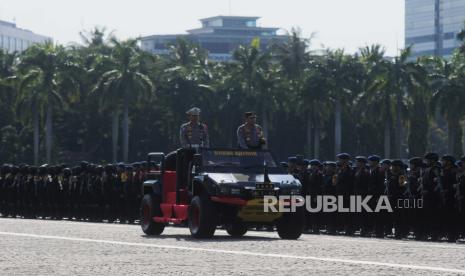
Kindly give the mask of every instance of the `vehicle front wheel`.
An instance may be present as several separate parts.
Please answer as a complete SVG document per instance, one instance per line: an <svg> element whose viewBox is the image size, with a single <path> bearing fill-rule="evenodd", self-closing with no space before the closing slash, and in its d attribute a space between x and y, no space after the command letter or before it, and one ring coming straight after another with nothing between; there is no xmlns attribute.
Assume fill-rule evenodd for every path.
<svg viewBox="0 0 465 276"><path fill-rule="evenodd" d="M284 213L282 218L278 220L277 227L277 231L280 238L285 239L298 239L301 235L303 231L304 225L304 208L300 207L296 209L296 212Z"/></svg>
<svg viewBox="0 0 465 276"><path fill-rule="evenodd" d="M195 238L212 238L216 229L218 220L218 216L216 208L213 202L205 195L198 196L194 196L191 201L188 212L188 224L191 235Z"/></svg>
<svg viewBox="0 0 465 276"><path fill-rule="evenodd" d="M229 235L234 238L239 238L245 235L246 234L248 229L246 224L242 223L232 223L226 227L226 230Z"/></svg>
<svg viewBox="0 0 465 276"><path fill-rule="evenodd" d="M164 230L166 224L158 223L153 220L153 217L158 216L162 216L161 211L159 198L157 196L150 194L146 194L143 198L141 204L141 217L140 221L143 232L148 235L160 235Z"/></svg>

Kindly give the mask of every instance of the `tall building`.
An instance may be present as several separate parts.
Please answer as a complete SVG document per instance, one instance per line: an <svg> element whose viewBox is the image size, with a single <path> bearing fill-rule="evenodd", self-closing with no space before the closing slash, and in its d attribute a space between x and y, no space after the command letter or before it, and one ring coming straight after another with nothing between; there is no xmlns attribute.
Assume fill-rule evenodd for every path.
<svg viewBox="0 0 465 276"><path fill-rule="evenodd" d="M465 0L405 0L405 46L413 45L412 52L412 58L428 55L442 56L446 58L450 56L460 43L456 38L457 33L464 27L465 15Z"/></svg>
<svg viewBox="0 0 465 276"><path fill-rule="evenodd" d="M33 44L38 43L43 43L52 39L48 37L36 34L29 30L22 29L17 27L15 23L8 22L0 20L0 48L4 49L9 52L19 52L23 51Z"/></svg>
<svg viewBox="0 0 465 276"><path fill-rule="evenodd" d="M213 17L201 19L202 27L196 29L188 30L187 34L159 35L146 36L141 38L141 48L146 51L156 54L164 54L168 53L168 45L176 41L177 38L181 37L193 42L208 50L210 59L217 61L226 61L231 60L233 51L240 45L250 45L253 39L260 38L260 48L265 49L271 42L283 42L288 36L276 34L279 28L266 27L261 27L257 26L258 17L222 16Z"/></svg>

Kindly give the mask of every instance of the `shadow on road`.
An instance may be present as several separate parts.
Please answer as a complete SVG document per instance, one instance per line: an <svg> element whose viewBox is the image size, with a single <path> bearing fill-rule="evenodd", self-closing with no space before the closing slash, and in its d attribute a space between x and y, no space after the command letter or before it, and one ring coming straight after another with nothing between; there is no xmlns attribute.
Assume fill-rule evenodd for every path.
<svg viewBox="0 0 465 276"><path fill-rule="evenodd" d="M228 236L214 236L209 239L198 239L194 238L189 235L173 234L160 234L162 235L156 236L141 235L141 237L148 239L156 239L160 240L169 239L175 239L181 241L188 241L193 242L200 243L219 242L217 241L226 242L251 241L267 241L280 240L279 236L275 238L273 237L267 237L247 236L247 235L240 238L235 238Z"/></svg>

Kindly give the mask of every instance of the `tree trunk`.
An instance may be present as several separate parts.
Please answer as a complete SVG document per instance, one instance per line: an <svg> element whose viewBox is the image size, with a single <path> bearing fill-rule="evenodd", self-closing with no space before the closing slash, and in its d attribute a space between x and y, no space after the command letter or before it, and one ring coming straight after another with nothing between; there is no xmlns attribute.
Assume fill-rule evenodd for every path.
<svg viewBox="0 0 465 276"><path fill-rule="evenodd" d="M307 142L306 151L307 156L309 156L313 153L311 152L312 144L312 132L313 124L312 113L313 112L309 111L307 113L307 127L306 132Z"/></svg>
<svg viewBox="0 0 465 276"><path fill-rule="evenodd" d="M401 95L397 95L396 102L396 110L397 114L396 119L396 149L395 147L396 152L395 157L398 158L402 158L402 109L402 97Z"/></svg>
<svg viewBox="0 0 465 276"><path fill-rule="evenodd" d="M50 163L51 161L51 154L53 142L52 140L53 138L53 133L52 124L53 116L52 99L51 92L49 92L48 95L47 104L46 125L46 138L45 136L46 142L45 140L46 148L46 163Z"/></svg>
<svg viewBox="0 0 465 276"><path fill-rule="evenodd" d="M461 137L458 137L460 132L460 124L459 120L455 118L450 118L452 119L448 119L448 153L451 154L455 156L460 156L461 154L460 143Z"/></svg>
<svg viewBox="0 0 465 276"><path fill-rule="evenodd" d="M112 116L112 146L113 158L113 162L116 163L117 161L118 144L118 140L119 120L119 115L117 110L114 110Z"/></svg>
<svg viewBox="0 0 465 276"><path fill-rule="evenodd" d="M314 157L315 159L319 159L320 141L320 128L318 122L315 122L314 135Z"/></svg>
<svg viewBox="0 0 465 276"><path fill-rule="evenodd" d="M123 124L123 161L126 162L128 161L128 157L129 139L129 120L128 116L129 100L127 96L126 97L124 104Z"/></svg>
<svg viewBox="0 0 465 276"><path fill-rule="evenodd" d="M389 116L387 119L386 117L384 128L384 158L389 159L390 159L391 147L391 120Z"/></svg>
<svg viewBox="0 0 465 276"><path fill-rule="evenodd" d="M33 138L34 158L34 165L38 166L39 160L39 116L37 108L37 104L35 101L32 105L33 128Z"/></svg>
<svg viewBox="0 0 465 276"><path fill-rule="evenodd" d="M342 137L341 129L342 131L341 120L341 102L339 98L336 98L335 105L335 154L337 154L341 152L341 142Z"/></svg>
<svg viewBox="0 0 465 276"><path fill-rule="evenodd" d="M261 113L263 124L263 132L264 136L267 140L267 142L264 146L265 149L268 148L269 144L268 127L269 127L268 122L267 110L265 105L263 103L261 109Z"/></svg>

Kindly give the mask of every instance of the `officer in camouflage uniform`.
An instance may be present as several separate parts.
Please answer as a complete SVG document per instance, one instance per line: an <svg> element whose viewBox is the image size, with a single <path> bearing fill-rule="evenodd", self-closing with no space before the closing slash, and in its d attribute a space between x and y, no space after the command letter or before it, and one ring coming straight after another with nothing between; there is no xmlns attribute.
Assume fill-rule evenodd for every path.
<svg viewBox="0 0 465 276"><path fill-rule="evenodd" d="M241 149L260 149L264 148L267 142L263 134L262 127L256 123L257 115L253 112L245 112L244 116L245 120L245 123L238 127L237 132L237 136L238 144Z"/></svg>
<svg viewBox="0 0 465 276"><path fill-rule="evenodd" d="M206 147L206 148L210 147L208 131L207 125L199 122L201 110L197 107L193 107L185 113L189 116L189 122L182 124L180 128L180 143L182 148L187 148L193 145L197 145L201 147Z"/></svg>

